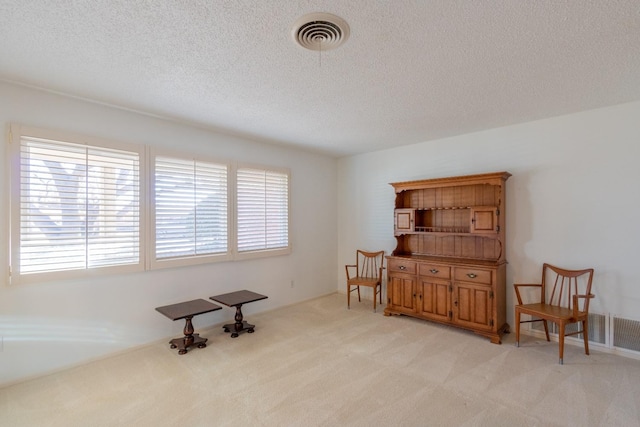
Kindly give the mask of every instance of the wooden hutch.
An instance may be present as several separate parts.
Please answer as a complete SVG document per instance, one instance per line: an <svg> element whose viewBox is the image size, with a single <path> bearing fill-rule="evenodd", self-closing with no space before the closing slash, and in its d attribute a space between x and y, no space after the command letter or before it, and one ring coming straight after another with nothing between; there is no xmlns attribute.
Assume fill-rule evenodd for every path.
<svg viewBox="0 0 640 427"><path fill-rule="evenodd" d="M499 344L503 333L509 333L506 315L505 203L505 182L512 175L505 172L395 183L391 184L395 190L394 232L398 246L387 259L387 304L384 315L406 315L463 328L487 337L494 343Z"/></svg>

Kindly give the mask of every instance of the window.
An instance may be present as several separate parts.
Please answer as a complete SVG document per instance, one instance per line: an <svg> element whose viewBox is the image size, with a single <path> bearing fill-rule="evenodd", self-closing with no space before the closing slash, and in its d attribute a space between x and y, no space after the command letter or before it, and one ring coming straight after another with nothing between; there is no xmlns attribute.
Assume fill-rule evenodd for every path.
<svg viewBox="0 0 640 427"><path fill-rule="evenodd" d="M39 130L16 127L16 140L12 141L12 158L18 158L12 164L12 194L20 194L11 204L11 235L12 281L27 281L39 275L47 274L50 279L75 276L95 268L137 270L143 266L141 259L141 171L140 164L141 152L102 142L100 146L71 137L53 139ZM10 132L13 138L14 126Z"/></svg>
<svg viewBox="0 0 640 427"><path fill-rule="evenodd" d="M153 262L153 266L170 266L209 262L212 256L228 255L228 214L227 165L171 156L156 155L154 159L154 178L152 182L152 197L154 201L152 215L155 228L151 236L155 238Z"/></svg>
<svg viewBox="0 0 640 427"><path fill-rule="evenodd" d="M291 250L289 238L290 171L253 166L236 167L231 164L133 144L127 144L11 124L9 135L10 199L9 208L10 250L10 281L15 284L66 279L113 272L120 273L167 267L184 266L216 261L288 254Z"/></svg>
<svg viewBox="0 0 640 427"><path fill-rule="evenodd" d="M239 255L261 253L270 255L290 253L289 232L289 173L284 171L269 170L249 167L238 167L237 172L237 249Z"/></svg>

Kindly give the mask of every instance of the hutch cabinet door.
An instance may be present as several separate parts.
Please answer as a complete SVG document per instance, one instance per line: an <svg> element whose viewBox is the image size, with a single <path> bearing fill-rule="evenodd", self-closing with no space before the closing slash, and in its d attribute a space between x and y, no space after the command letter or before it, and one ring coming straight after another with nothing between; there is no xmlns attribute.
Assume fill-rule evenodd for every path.
<svg viewBox="0 0 640 427"><path fill-rule="evenodd" d="M415 298L414 296L416 291L416 277L414 276L399 274L390 274L388 277L388 301L390 308L401 311L414 313L416 311Z"/></svg>
<svg viewBox="0 0 640 427"><path fill-rule="evenodd" d="M451 298L451 284L448 282L440 282L425 278L420 278L417 295L418 295L418 313L427 318L443 322L448 322L451 320L450 315L451 308L450 304Z"/></svg>
<svg viewBox="0 0 640 427"><path fill-rule="evenodd" d="M476 234L496 234L500 232L498 218L499 210L495 207L473 207L471 210L471 217L470 232Z"/></svg>
<svg viewBox="0 0 640 427"><path fill-rule="evenodd" d="M394 233L397 235L414 232L415 228L415 209L395 209Z"/></svg>
<svg viewBox="0 0 640 427"><path fill-rule="evenodd" d="M492 286L478 284L459 282L455 282L453 288L453 323L473 329L492 331L494 322L492 318L493 308L493 290Z"/></svg>

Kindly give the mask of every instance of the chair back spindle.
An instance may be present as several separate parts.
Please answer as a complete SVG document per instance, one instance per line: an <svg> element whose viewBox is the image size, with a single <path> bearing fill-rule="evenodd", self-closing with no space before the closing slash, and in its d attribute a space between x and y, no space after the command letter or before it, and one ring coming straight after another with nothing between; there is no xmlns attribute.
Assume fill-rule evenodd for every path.
<svg viewBox="0 0 640 427"><path fill-rule="evenodd" d="M544 303L548 293L548 304L553 306L562 307L566 307L572 310L574 309L574 295L587 295L591 293L592 273L589 274L590 270L568 270L556 267L549 264L544 264L543 268L542 289L542 302ZM588 311L589 298L583 298L581 307L576 307L577 311L584 312ZM547 287L547 283L553 284L550 290Z"/></svg>
<svg viewBox="0 0 640 427"><path fill-rule="evenodd" d="M377 278L379 274L379 257L371 255L378 255L358 250L358 257L357 261L358 267L358 276L365 278Z"/></svg>

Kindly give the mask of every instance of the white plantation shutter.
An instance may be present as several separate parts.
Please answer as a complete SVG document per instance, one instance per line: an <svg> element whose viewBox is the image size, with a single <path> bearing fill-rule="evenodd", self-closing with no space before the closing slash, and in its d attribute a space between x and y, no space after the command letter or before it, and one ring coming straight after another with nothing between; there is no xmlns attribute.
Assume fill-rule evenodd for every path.
<svg viewBox="0 0 640 427"><path fill-rule="evenodd" d="M155 251L157 260L227 253L228 248L227 215L228 210L227 195L227 165L192 160L158 156L155 160Z"/></svg>
<svg viewBox="0 0 640 427"><path fill-rule="evenodd" d="M253 168L238 168L237 173L237 243L238 253L288 248L289 244L289 173Z"/></svg>
<svg viewBox="0 0 640 427"><path fill-rule="evenodd" d="M236 167L230 164L142 145L103 140L98 138L10 124L8 152L10 198L7 206L10 247L8 258L10 282L14 284L40 282L199 264L220 261L282 255L291 252L289 231L290 215L290 172L284 168L279 170L247 165Z"/></svg>
<svg viewBox="0 0 640 427"><path fill-rule="evenodd" d="M97 267L117 266L140 263L140 154L136 152L97 147L38 138L22 135L20 139L19 193L19 215L18 274L23 275L34 273L79 270Z"/></svg>

